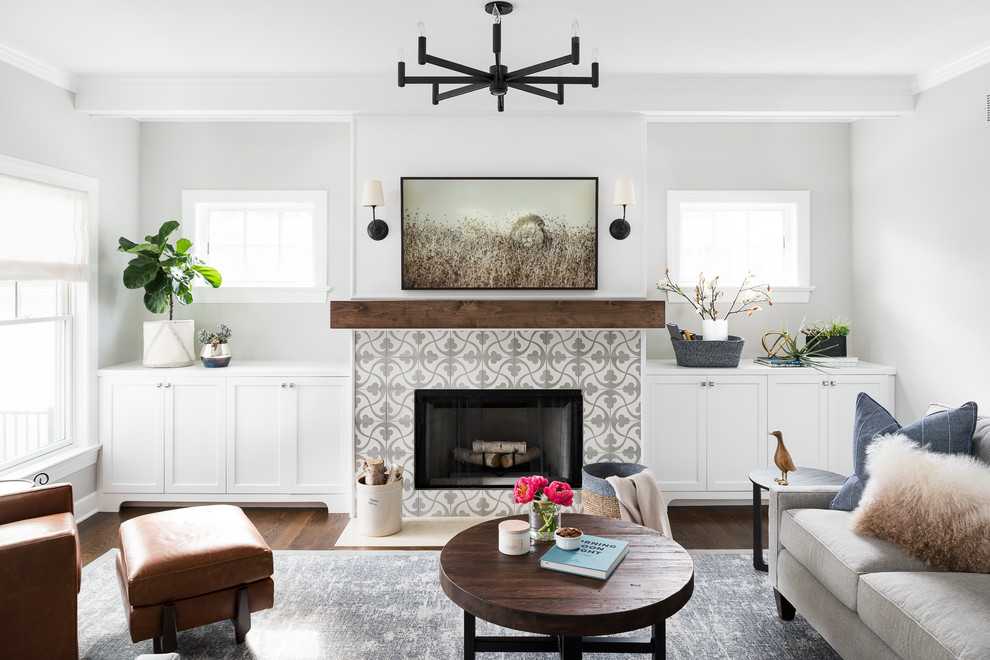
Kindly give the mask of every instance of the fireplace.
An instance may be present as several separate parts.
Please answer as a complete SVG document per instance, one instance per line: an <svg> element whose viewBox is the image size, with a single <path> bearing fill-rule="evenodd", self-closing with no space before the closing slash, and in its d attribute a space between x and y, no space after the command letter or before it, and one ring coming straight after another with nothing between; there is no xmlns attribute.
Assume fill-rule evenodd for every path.
<svg viewBox="0 0 990 660"><path fill-rule="evenodd" d="M565 481L575 488L580 488L583 439L583 410L582 391L578 389L464 390L421 389L414 392L414 435L415 489L446 489L511 488L520 476L539 474L551 480Z"/></svg>

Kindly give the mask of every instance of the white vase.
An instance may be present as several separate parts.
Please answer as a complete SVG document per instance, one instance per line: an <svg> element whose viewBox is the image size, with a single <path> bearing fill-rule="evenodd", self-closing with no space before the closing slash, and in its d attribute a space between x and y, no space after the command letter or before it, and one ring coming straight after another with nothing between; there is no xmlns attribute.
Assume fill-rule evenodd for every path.
<svg viewBox="0 0 990 660"><path fill-rule="evenodd" d="M194 333L194 320L180 320L178 321L157 321L144 323L144 342L143 365L147 367L182 367L192 365L195 360L195 352L193 339Z"/></svg>
<svg viewBox="0 0 990 660"><path fill-rule="evenodd" d="M703 340L721 340L723 341L728 339L728 334L727 319L702 319L702 336Z"/></svg>

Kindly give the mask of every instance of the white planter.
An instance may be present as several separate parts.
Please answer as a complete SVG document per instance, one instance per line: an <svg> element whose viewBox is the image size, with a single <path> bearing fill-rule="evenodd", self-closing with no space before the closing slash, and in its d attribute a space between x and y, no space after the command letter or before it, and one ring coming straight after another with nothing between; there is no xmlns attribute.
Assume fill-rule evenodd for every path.
<svg viewBox="0 0 990 660"><path fill-rule="evenodd" d="M728 339L728 334L727 319L702 319L702 336L703 340L719 340L724 341Z"/></svg>
<svg viewBox="0 0 990 660"><path fill-rule="evenodd" d="M178 321L157 321L144 323L144 342L143 365L147 367L181 367L188 366L194 363L196 354L194 347L194 320L180 320Z"/></svg>

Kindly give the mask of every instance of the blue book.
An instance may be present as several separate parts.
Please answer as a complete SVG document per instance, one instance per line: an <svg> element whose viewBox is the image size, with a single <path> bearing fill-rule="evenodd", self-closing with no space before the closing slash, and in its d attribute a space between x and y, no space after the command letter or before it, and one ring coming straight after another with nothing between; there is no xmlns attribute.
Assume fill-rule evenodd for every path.
<svg viewBox="0 0 990 660"><path fill-rule="evenodd" d="M540 566L547 569L606 580L612 573L628 552L628 542L619 540L593 536L585 534L578 549L572 551L564 550L555 545L540 558Z"/></svg>

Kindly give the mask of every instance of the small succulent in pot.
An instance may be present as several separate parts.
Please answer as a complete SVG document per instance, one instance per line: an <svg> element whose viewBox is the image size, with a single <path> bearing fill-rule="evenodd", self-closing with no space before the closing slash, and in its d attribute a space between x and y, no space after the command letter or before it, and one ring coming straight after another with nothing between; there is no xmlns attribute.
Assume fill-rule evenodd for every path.
<svg viewBox="0 0 990 660"><path fill-rule="evenodd" d="M231 356L227 343L232 334L230 328L225 323L219 323L217 332L210 332L205 329L200 329L197 334L197 338L204 346L201 356L204 366L209 367L226 367L229 363Z"/></svg>

